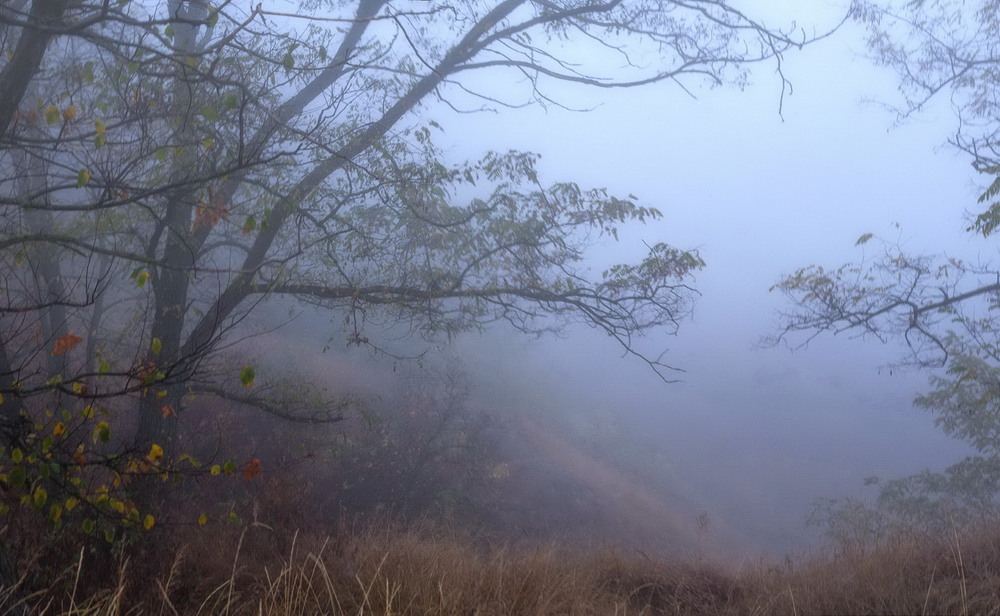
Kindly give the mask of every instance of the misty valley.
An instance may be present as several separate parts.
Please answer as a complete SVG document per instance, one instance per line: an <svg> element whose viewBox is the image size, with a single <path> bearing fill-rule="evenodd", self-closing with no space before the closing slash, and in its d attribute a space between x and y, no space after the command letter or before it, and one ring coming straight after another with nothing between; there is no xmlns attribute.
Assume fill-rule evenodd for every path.
<svg viewBox="0 0 1000 616"><path fill-rule="evenodd" d="M330 615L1000 614L1000 289L994 234L1000 226L999 0L845 0L831 3L746 0L3 0L0 4L0 615L192 614Z"/></svg>

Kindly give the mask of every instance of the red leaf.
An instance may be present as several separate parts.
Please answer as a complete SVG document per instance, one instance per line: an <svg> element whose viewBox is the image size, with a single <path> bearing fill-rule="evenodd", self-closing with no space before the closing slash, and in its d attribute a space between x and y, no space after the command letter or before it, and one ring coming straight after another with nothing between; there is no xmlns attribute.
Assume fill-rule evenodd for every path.
<svg viewBox="0 0 1000 616"><path fill-rule="evenodd" d="M68 333L55 340L51 354L53 356L61 356L82 342L83 338L71 333Z"/></svg>
<svg viewBox="0 0 1000 616"><path fill-rule="evenodd" d="M244 481L250 481L262 473L263 471L262 465L259 459L253 458L243 469L243 475Z"/></svg>

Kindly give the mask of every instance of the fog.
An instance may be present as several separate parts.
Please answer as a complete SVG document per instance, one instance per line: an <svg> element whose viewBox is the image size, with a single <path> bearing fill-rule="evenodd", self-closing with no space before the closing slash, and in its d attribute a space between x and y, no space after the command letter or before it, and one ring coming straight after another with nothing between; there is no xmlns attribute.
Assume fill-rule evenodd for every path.
<svg viewBox="0 0 1000 616"><path fill-rule="evenodd" d="M743 0L747 14L774 29L794 23L811 44L748 67L748 81L714 86L694 73L644 87L602 88L546 79L540 65L518 82L517 63L479 61L511 42L472 7L458 26L441 17L455 6L390 16L322 17L357 34L334 58L263 24L261 55L279 54L244 74L233 57L211 62L199 88L174 88L181 114L147 132L131 167L110 156L104 132L124 130L93 114L101 99L7 114L53 140L36 169L26 153L43 141L25 139L12 163L4 236L17 247L24 210L36 244L59 249L6 255L9 333L28 357L4 373L6 393L122 399L111 426L86 405L63 455L83 472L85 437L139 456L132 470L153 476L181 444L213 459L210 474L302 480L298 498L317 503L315 519L327 524L352 497L358 510L481 518L485 540L552 540L590 546L607 542L642 551L726 561L802 554L823 545L822 529L808 523L817 499L875 496L869 477L889 479L947 466L972 452L912 405L935 370L900 367L909 350L897 340L884 343L849 332L774 340L790 300L770 288L798 267L878 260L888 247L986 262L995 257L989 241L966 230L984 180L948 142L958 122L946 96L903 118L897 75L871 64L860 27L844 20L847 2ZM595 236L576 280L597 280L614 264L639 262L659 243L697 252L707 265L693 279L697 302L673 331L647 331L627 345L581 323L586 317L629 334L666 319L662 287L618 312L595 314L633 291L625 277L592 291L574 286L574 251L567 236L617 216L589 202L582 213L552 208L543 187L563 180L627 196L663 215ZM535 173L517 168L482 181L515 205L467 207L478 191L436 168L437 147L446 166L508 149L541 153L535 194ZM193 33L210 22L198 17L161 41L185 76L205 57L231 49L196 49ZM48 227L85 221L87 210L114 212L114 231L92 230L96 244L50 237ZM597 43L568 34L566 57L614 71ZM484 40L456 64L440 48L467 27ZM138 86L122 85L123 118L160 104ZM257 7L246 23L268 15L304 36L320 26L289 13ZM223 68L267 94L256 100L223 92ZM139 55L114 74L160 80ZM89 91L100 62L78 66L80 96ZM68 428L46 407L33 411L53 422L49 448ZM84 125L79 165L64 132ZM118 168L129 168L139 201L117 183ZM352 400L339 407L313 392L312 384ZM580 301L538 292L538 285L572 289ZM180 173L177 204L159 168ZM673 273L667 284L686 284L684 259L673 259ZM25 258L32 268L23 295L15 289ZM242 504L257 519L258 481ZM416 64L421 48L448 74ZM31 375L38 382L26 389L15 376L47 361ZM537 337L524 334L538 318L553 330ZM254 406L265 411L258 425L239 412ZM660 284L670 276L658 271L637 276ZM97 389L106 377L118 381L120 391ZM189 406L196 420L177 428ZM275 428L283 412L295 428ZM331 29L323 44L347 34ZM40 512L47 495L33 492ZM645 65L640 48L630 61Z"/></svg>
<svg viewBox="0 0 1000 616"><path fill-rule="evenodd" d="M682 370L670 385L602 334L573 326L560 335L529 339L500 327L454 339L446 352L458 356L471 377L474 406L507 419L526 416L567 436L566 425L585 433L603 425L615 457L632 450L661 475L635 478L688 532L702 511L712 520L705 532L725 554L793 553L818 544L819 530L805 526L813 500L823 497L863 496L866 477L901 477L925 467L940 468L967 453L967 447L945 437L910 403L926 386L928 372L893 368L906 349L849 337L821 337L794 351L759 344L761 338L776 331L776 311L786 308L783 297L767 290L783 274L809 264L836 265L865 256L856 239L870 232L913 251L988 258L989 250L965 232L966 210L975 204L978 184L966 159L943 146L955 124L950 108L942 103L903 121L885 106L897 102L894 76L869 64L858 28L848 23L837 34L784 58L783 70L791 85L783 94L781 80L771 67L757 67L746 90L689 85L690 94L672 83L608 93L561 87L549 96L578 111L539 106L460 115L441 107L428 110L445 127L439 139L453 160L510 148L541 152L543 181L569 180L632 195L664 212L664 219L626 230L617 242L606 237L593 255L592 271L640 257L648 244L660 241L699 250L709 265L696 279L701 298L675 338L651 333L642 348L669 350L663 361ZM844 6L796 3L782 8L769 4L775 21L794 20L809 31L823 32L835 26ZM397 362L358 351L345 357L374 371L389 372ZM510 481L544 481L545 465L528 465ZM624 501L606 504L648 514L647 504Z"/></svg>

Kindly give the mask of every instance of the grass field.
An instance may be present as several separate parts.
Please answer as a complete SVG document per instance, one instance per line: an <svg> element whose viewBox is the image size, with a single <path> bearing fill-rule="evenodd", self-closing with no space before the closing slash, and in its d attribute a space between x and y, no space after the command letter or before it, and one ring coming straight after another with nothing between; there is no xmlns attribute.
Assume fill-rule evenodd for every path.
<svg viewBox="0 0 1000 616"><path fill-rule="evenodd" d="M841 546L797 563L750 562L719 564L674 561L609 548L581 551L554 545L492 545L487 539L427 526L404 528L386 523L351 529L344 526L329 534L280 532L265 527L201 529L196 537L145 548L146 557L116 558L96 576L86 548L41 583L28 564L19 586L0 593L0 614L93 615L139 614L374 615L468 615L814 614L1000 614L1000 532L988 531L938 538L898 538L876 546Z"/></svg>

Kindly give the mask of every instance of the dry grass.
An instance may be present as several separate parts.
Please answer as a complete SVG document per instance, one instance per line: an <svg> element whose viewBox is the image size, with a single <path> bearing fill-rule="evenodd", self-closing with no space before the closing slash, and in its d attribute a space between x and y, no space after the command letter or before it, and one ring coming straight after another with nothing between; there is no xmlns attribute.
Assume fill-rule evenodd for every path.
<svg viewBox="0 0 1000 616"><path fill-rule="evenodd" d="M0 590L0 615L24 613L19 606L31 605L33 615L86 616L131 614L186 615L442 615L490 615L819 614L1000 614L1000 533L992 530L943 538L901 538L873 548L854 547L794 565L747 564L732 572L706 566L658 560L608 549L580 553L554 546L478 546L471 538L429 527L404 529L383 523L353 530L341 528L329 536L293 534L280 551L267 528L206 530L200 539L154 563L120 559L110 581L101 588L85 588L86 558L80 559L48 588L25 597L26 588Z"/></svg>

